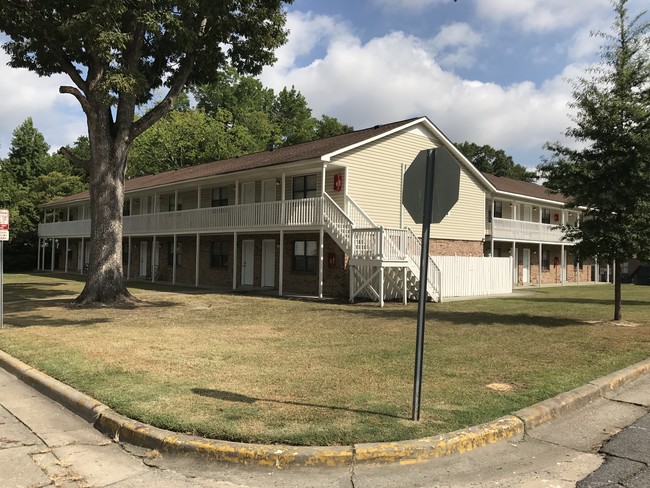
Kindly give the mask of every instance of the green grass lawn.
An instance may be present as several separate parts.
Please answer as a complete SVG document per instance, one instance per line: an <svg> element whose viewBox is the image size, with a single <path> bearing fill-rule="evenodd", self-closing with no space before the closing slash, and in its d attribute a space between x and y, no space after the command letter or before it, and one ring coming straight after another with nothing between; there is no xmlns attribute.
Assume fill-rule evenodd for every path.
<svg viewBox="0 0 650 488"><path fill-rule="evenodd" d="M427 314L421 422L410 421L415 341L416 305L389 304L382 310L375 304L343 304L181 290L132 284L131 291L144 302L134 307L79 309L69 305L84 283L49 275L5 275L5 328L0 330L0 348L26 362L96 398L125 415L164 428L228 440L307 445L341 444L419 438L485 422L578 386L650 356L650 287L623 286L623 326L611 324L613 288L609 285L532 289L511 297L429 304ZM493 382L513 385L511 392L497 392L485 387Z"/></svg>

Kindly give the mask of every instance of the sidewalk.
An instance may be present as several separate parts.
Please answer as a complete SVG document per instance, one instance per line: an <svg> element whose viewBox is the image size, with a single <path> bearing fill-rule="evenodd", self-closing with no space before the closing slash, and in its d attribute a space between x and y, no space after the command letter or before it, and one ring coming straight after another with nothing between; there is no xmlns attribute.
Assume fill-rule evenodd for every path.
<svg viewBox="0 0 650 488"><path fill-rule="evenodd" d="M167 487L267 488L339 487L362 488L417 487L547 487L559 488L572 487L599 467L604 459L597 452L603 442L648 413L650 406L650 376L645 376L606 398L597 399L583 407L533 429L519 442L502 442L466 453L431 460L416 464L354 465L350 468L306 468L284 469L209 463L193 457L160 455L156 452L119 443L102 435L88 423L26 385L0 368L0 485L4 488L37 488L55 486L66 488L97 487L126 488Z"/></svg>

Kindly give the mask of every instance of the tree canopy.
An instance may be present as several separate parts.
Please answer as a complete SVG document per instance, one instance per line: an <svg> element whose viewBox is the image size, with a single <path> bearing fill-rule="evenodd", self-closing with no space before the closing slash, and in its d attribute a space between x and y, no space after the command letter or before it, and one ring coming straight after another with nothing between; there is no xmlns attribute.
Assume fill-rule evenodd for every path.
<svg viewBox="0 0 650 488"><path fill-rule="evenodd" d="M132 142L172 109L186 85L210 83L225 66L232 66L240 72L258 74L264 66L274 62L274 50L286 41L284 4L292 0L224 0L218 1L177 0L173 2L161 0L129 0L60 2L55 0L16 0L0 2L0 30L10 38L3 46L13 67L26 68L42 76L60 73L67 74L73 85L60 87L59 91L76 98L87 119L90 155L87 160L63 148L64 155L89 173L91 227L89 269L85 288L77 299L78 304L106 303L133 300L125 286L122 265L122 214L127 154ZM136 118L136 106L151 102L161 91L165 95L141 117Z"/></svg>
<svg viewBox="0 0 650 488"><path fill-rule="evenodd" d="M499 176L531 182L536 179L535 174L527 170L525 166L515 163L512 157L508 155L502 150L496 149L489 145L480 146L474 143L465 141L461 143L456 143L455 145L479 171Z"/></svg>
<svg viewBox="0 0 650 488"><path fill-rule="evenodd" d="M620 263L634 257L642 259L650 258L650 24L642 14L630 17L627 7L628 0L617 0L613 2L615 16L611 31L596 33L602 40L601 63L573 82L573 101L571 105L575 110L573 125L566 130L567 137L576 143L570 145L554 142L546 144L552 155L539 169L545 178L547 187L566 196L570 207L584 208L584 220L575 226L564 226L565 238L573 242L580 256L592 256L616 262L615 277L614 319L621 319Z"/></svg>

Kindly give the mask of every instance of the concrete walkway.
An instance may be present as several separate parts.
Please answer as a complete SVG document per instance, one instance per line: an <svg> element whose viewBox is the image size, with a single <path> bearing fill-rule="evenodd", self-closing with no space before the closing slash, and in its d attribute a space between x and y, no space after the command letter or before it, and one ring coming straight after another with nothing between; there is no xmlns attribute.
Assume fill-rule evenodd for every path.
<svg viewBox="0 0 650 488"><path fill-rule="evenodd" d="M88 423L21 382L14 376L0 369L0 488L36 488L52 486L67 488L93 487L130 488L161 487L217 487L221 488L312 487L380 488L397 487L539 487L560 488L571 487L601 466L605 455L597 453L605 441L650 412L650 377L646 376L613 393L610 398L603 398L528 432L521 442L502 442L464 454L450 456L410 465L389 464L380 466L357 465L350 468L308 468L280 469L210 463L190 457L161 455L156 452L119 443L100 434ZM647 468L647 459L635 459L637 471Z"/></svg>

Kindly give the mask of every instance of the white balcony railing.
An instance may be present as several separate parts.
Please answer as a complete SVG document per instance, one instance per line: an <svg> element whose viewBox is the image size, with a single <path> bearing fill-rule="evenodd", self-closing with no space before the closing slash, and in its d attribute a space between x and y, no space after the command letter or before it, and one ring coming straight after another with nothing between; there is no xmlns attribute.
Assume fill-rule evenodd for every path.
<svg viewBox="0 0 650 488"><path fill-rule="evenodd" d="M287 227L305 227L323 224L323 197L305 199L196 209L173 212L164 212L124 217L123 230L124 236L199 232L213 230L225 231ZM75 221L39 224L38 232L40 237L54 238L75 237L90 237L90 220Z"/></svg>
<svg viewBox="0 0 650 488"><path fill-rule="evenodd" d="M543 242L558 243L562 242L563 233L556 225L516 220L498 218L494 218L491 225L491 235L493 239L499 239L525 241Z"/></svg>

